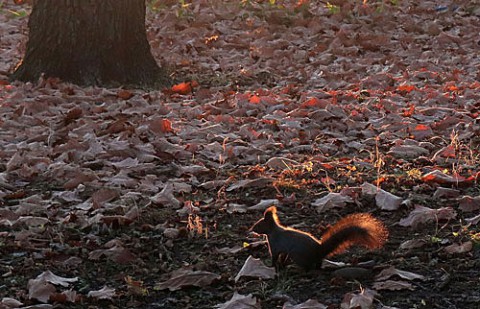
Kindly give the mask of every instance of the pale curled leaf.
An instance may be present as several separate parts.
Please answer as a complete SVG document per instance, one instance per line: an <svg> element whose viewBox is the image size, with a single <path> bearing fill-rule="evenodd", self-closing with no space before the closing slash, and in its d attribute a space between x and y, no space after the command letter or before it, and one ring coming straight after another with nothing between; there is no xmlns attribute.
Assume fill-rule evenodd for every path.
<svg viewBox="0 0 480 309"><path fill-rule="evenodd" d="M460 244L453 244L446 247L445 246L445 251L449 253L450 254L459 254L469 252L472 250L473 246L473 242L472 241L468 241Z"/></svg>
<svg viewBox="0 0 480 309"><path fill-rule="evenodd" d="M283 309L327 309L327 306L324 305L318 302L318 301L314 299L310 299L302 303L295 305L293 305L288 302L283 305Z"/></svg>
<svg viewBox="0 0 480 309"><path fill-rule="evenodd" d="M439 220L448 220L452 219L456 217L456 213L454 209L450 207L445 207L437 209L432 209L424 206L416 205L414 210L410 213L408 217L400 220L399 225L406 227L406 226L410 226L414 228L427 223L431 222L435 222Z"/></svg>
<svg viewBox="0 0 480 309"><path fill-rule="evenodd" d="M64 287L66 287L71 283L78 281L78 277L69 278L58 276L51 272L51 271L48 270L37 276L38 277L34 280L40 280L44 282L49 282L55 285L60 285Z"/></svg>
<svg viewBox="0 0 480 309"><path fill-rule="evenodd" d="M27 286L29 294L29 299L36 299L41 302L45 303L49 300L51 295L56 292L54 285L58 285L66 287L71 283L78 281L77 277L72 278L68 278L55 275L51 271L47 270L39 275L34 279L29 279Z"/></svg>
<svg viewBox="0 0 480 309"><path fill-rule="evenodd" d="M213 281L221 278L221 276L217 274L206 271L194 271L188 270L183 272L175 272L173 276L169 279L156 285L154 289L161 290L168 289L171 291L175 291L180 289L184 287L193 286L202 287L210 285Z"/></svg>
<svg viewBox="0 0 480 309"><path fill-rule="evenodd" d="M243 266L235 278L236 283L240 278L245 276L248 277L253 277L265 279L271 279L275 277L275 269L271 267L267 267L260 259L256 259L251 256L249 256L245 262Z"/></svg>
<svg viewBox="0 0 480 309"><path fill-rule="evenodd" d="M414 290L414 288L412 284L408 282L404 281L385 280L387 281L378 281L373 284L373 288L378 291L383 290L388 290L392 291L401 290Z"/></svg>
<svg viewBox="0 0 480 309"><path fill-rule="evenodd" d="M347 203L352 203L354 202L352 198L350 196L341 194L342 193L336 193L332 192L319 199L316 199L311 205L315 207L317 207L317 212L322 212L332 208L340 208L344 207Z"/></svg>
<svg viewBox="0 0 480 309"><path fill-rule="evenodd" d="M240 189L250 188L254 187L258 189L263 188L272 183L273 179L272 178L260 177L261 178L251 179L247 179L241 180L233 184L226 189L227 192L229 192Z"/></svg>
<svg viewBox="0 0 480 309"><path fill-rule="evenodd" d="M428 156L430 152L426 149L422 147L413 145L398 145L400 146L395 146L391 148L387 154L391 155L397 158L404 159L410 159L417 158L420 156Z"/></svg>
<svg viewBox="0 0 480 309"><path fill-rule="evenodd" d="M411 239L413 240L408 240L401 243L399 247L399 249L405 250L410 249L420 248L426 245L427 243L428 242L422 239Z"/></svg>
<svg viewBox="0 0 480 309"><path fill-rule="evenodd" d="M115 298L115 290L114 288L110 288L106 286L105 286L101 289L88 292L87 297L95 298L100 299L112 299L114 296Z"/></svg>
<svg viewBox="0 0 480 309"><path fill-rule="evenodd" d="M470 224L476 225L477 224L480 222L480 214L476 216L473 216L475 217L465 219L465 221L469 223Z"/></svg>
<svg viewBox="0 0 480 309"><path fill-rule="evenodd" d="M181 207L181 202L173 195L174 187L172 183L167 183L161 192L157 193L157 194L150 198L152 202L156 204L160 204L166 207L171 207L175 209L177 209Z"/></svg>
<svg viewBox="0 0 480 309"><path fill-rule="evenodd" d="M463 211L464 212L474 212L480 209L480 196L473 197L469 196L464 196L459 199L459 209Z"/></svg>
<svg viewBox="0 0 480 309"><path fill-rule="evenodd" d="M215 250L217 253L231 255L235 254L243 250L244 248L240 246L236 245L238 246L230 247L232 248L227 247L221 248L216 248Z"/></svg>
<svg viewBox="0 0 480 309"><path fill-rule="evenodd" d="M246 295L242 295L236 292L235 291L232 297L229 301L228 301L222 304L217 304L214 308L221 309L251 309L256 308L260 309L261 308L260 304L257 299L250 294Z"/></svg>
<svg viewBox="0 0 480 309"><path fill-rule="evenodd" d="M395 210L399 208L403 200L402 198L394 195L384 190L380 189L379 189L375 197L376 204L380 209L384 210L388 210L390 211Z"/></svg>
<svg viewBox="0 0 480 309"><path fill-rule="evenodd" d="M278 206L280 203L278 199L268 199L266 200L262 200L258 203L255 205L248 207L248 210L260 210L262 211L266 209L271 206Z"/></svg>
<svg viewBox="0 0 480 309"><path fill-rule="evenodd" d="M416 279L421 280L425 280L426 278L422 275L417 274L410 272L397 269L392 266L386 269L382 270L382 272L378 274L375 278L377 281L382 281L390 278L393 276L398 276L403 279L410 280L414 280Z"/></svg>
<svg viewBox="0 0 480 309"><path fill-rule="evenodd" d="M51 295L56 292L56 288L51 284L41 280L30 279L28 282L27 286L28 290L28 298L31 299L35 299L43 303L47 303L50 298Z"/></svg>
<svg viewBox="0 0 480 309"><path fill-rule="evenodd" d="M5 297L1 300L0 304L4 306L8 309L9 308L17 308L23 305L23 303L13 298Z"/></svg>
<svg viewBox="0 0 480 309"><path fill-rule="evenodd" d="M341 309L351 309L355 308L368 309L372 308L374 298L378 294L373 290L367 288L358 293L347 293L344 297L341 304Z"/></svg>
<svg viewBox="0 0 480 309"><path fill-rule="evenodd" d="M264 164L270 168L274 170L280 171L282 170L291 169L294 167L299 165L299 162L296 161L285 157L274 157L270 159Z"/></svg>

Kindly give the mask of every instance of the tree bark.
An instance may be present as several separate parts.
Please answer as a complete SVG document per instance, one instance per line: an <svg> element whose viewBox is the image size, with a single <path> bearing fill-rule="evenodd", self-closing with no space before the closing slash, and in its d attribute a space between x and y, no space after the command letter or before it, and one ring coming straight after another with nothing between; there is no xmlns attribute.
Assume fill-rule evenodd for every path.
<svg viewBox="0 0 480 309"><path fill-rule="evenodd" d="M158 66L151 53L149 44L146 37L145 22L145 0L34 0L31 14L29 20L29 36L25 56L10 78L24 81L36 81L43 74L47 77L55 77L81 85L104 85L113 86L124 85L157 86L169 84L168 76L163 69Z"/></svg>

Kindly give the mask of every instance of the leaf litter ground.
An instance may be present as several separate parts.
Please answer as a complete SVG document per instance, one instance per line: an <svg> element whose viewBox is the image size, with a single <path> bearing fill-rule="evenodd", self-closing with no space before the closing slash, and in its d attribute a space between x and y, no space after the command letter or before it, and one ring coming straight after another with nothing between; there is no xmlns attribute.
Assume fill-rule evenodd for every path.
<svg viewBox="0 0 480 309"><path fill-rule="evenodd" d="M346 294L364 289L377 289L375 305L402 308L477 308L480 299L478 227L480 204L479 176L480 88L478 48L479 4L471 1L367 2L346 1L341 8L315 1L269 2L200 1L182 5L176 1L149 2L147 25L152 51L159 62L169 66L179 84L166 91L150 91L78 87L52 79L40 80L37 85L6 82L6 74L19 60L24 50L27 16L17 13L30 8L3 2L1 14L0 173L1 296L4 308L19 301L26 306L42 302L69 307L210 308L230 300L234 292L255 297L254 303L266 309L313 300L338 309ZM282 221L317 235L347 213L370 212L384 221L390 229L390 239L385 248L372 253L357 248L333 259L368 271L361 279L340 278L331 268L307 274L291 266L276 279L235 278L250 254L269 264L268 250L248 235L248 229L272 203L278 205ZM378 274L393 267L397 270L388 281L379 282ZM400 270L423 276L405 276Z"/></svg>

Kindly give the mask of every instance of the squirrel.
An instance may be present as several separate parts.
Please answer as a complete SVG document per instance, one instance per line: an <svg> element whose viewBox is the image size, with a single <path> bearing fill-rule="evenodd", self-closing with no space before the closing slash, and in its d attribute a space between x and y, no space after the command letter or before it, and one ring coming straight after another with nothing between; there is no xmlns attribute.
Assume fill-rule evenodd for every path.
<svg viewBox="0 0 480 309"><path fill-rule="evenodd" d="M320 241L308 233L292 228L284 226L280 223L277 214L277 210L275 206L271 206L264 212L264 217L256 222L250 230L258 234L262 234L266 235L273 266L278 269L287 258L306 270L319 267L324 258L341 253L353 245L362 245L368 248L372 249L381 248L388 238L388 231L383 223L369 214L365 213L356 213L343 218L325 232Z"/></svg>

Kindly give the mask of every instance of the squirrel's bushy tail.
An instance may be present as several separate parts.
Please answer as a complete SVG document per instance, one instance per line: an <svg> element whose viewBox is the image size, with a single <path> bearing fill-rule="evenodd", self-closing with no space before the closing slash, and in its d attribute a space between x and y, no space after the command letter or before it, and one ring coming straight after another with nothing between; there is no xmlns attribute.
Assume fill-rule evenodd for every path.
<svg viewBox="0 0 480 309"><path fill-rule="evenodd" d="M365 213L358 213L347 216L339 221L322 235L321 247L320 251L325 256L332 256L341 253L351 246L354 245L361 245L371 249L379 248L384 244L388 237L388 231L382 222L376 219L369 214Z"/></svg>

